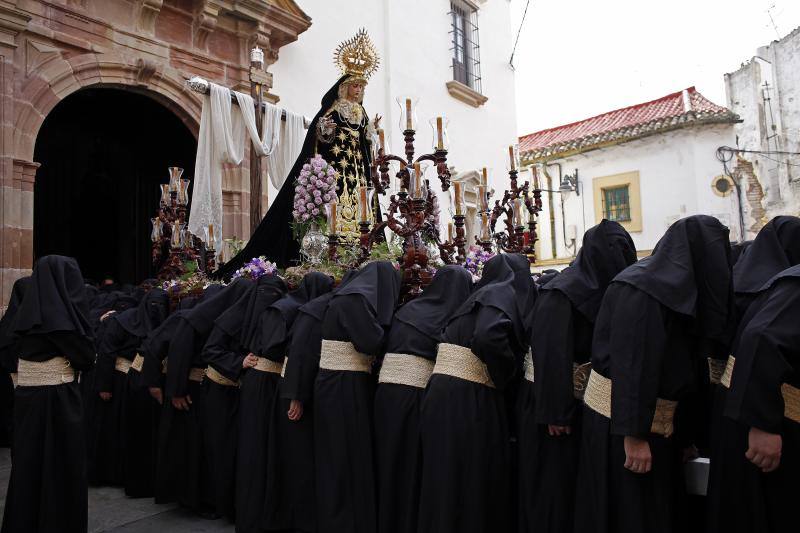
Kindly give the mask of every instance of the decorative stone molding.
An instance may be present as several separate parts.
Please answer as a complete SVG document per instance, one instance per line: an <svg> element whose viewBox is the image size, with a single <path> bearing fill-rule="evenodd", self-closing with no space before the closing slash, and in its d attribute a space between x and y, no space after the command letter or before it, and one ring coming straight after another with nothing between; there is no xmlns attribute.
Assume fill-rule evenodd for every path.
<svg viewBox="0 0 800 533"><path fill-rule="evenodd" d="M194 46L200 49L206 49L207 41L209 36L216 28L220 11L220 6L213 0L203 0L199 8L195 17L193 30L194 36Z"/></svg>
<svg viewBox="0 0 800 533"><path fill-rule="evenodd" d="M61 50L51 45L34 41L28 39L26 42L25 53L26 75L29 76L42 67L46 63L52 59L59 57Z"/></svg>
<svg viewBox="0 0 800 533"><path fill-rule="evenodd" d="M19 10L8 7L4 5L0 5L0 45L4 45L12 47L16 47L15 39L18 34L26 29L31 19L31 16Z"/></svg>
<svg viewBox="0 0 800 533"><path fill-rule="evenodd" d="M136 64L136 83L139 85L149 85L153 77L158 71L160 65L159 64L147 59L139 58Z"/></svg>
<svg viewBox="0 0 800 533"><path fill-rule="evenodd" d="M148 34L153 34L155 29L155 21L163 6L163 0L138 0L138 18L137 25L140 30Z"/></svg>
<svg viewBox="0 0 800 533"><path fill-rule="evenodd" d="M446 83L447 89L451 96L473 107L479 107L487 102L489 98L472 89L466 85L457 81L453 80Z"/></svg>

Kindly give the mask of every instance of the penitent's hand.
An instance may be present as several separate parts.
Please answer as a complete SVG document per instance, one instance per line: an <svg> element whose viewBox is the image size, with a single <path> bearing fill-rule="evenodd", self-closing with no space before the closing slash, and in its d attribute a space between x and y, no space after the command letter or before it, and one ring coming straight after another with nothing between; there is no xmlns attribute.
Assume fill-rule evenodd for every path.
<svg viewBox="0 0 800 533"><path fill-rule="evenodd" d="M571 426L548 425L548 432L550 436L554 436L571 435Z"/></svg>
<svg viewBox="0 0 800 533"><path fill-rule="evenodd" d="M112 398L112 393L110 392L100 392L99 394L101 399L106 402L110 401Z"/></svg>
<svg viewBox="0 0 800 533"><path fill-rule="evenodd" d="M641 474L648 473L652 467L652 456L648 440L630 436L624 436L624 448L626 456L624 467L632 472Z"/></svg>
<svg viewBox="0 0 800 533"><path fill-rule="evenodd" d="M254 367L258 364L259 358L255 355L253 353L249 353L244 359L241 366L245 369Z"/></svg>
<svg viewBox="0 0 800 533"><path fill-rule="evenodd" d="M302 401L298 400L291 400L289 409L287 413L288 419L294 421L298 421L302 418L304 409Z"/></svg>
<svg viewBox="0 0 800 533"><path fill-rule="evenodd" d="M769 433L752 426L749 431L748 442L749 447L746 453L746 458L765 473L774 471L779 467L780 463L782 447L782 435Z"/></svg>
<svg viewBox="0 0 800 533"><path fill-rule="evenodd" d="M191 398L188 394L187 396L183 397L176 397L172 398L172 404L175 409L179 410L188 411L192 403Z"/></svg>
<svg viewBox="0 0 800 533"><path fill-rule="evenodd" d="M153 399L155 399L161 406L163 403L163 396L161 388L157 387L149 387L149 393Z"/></svg>

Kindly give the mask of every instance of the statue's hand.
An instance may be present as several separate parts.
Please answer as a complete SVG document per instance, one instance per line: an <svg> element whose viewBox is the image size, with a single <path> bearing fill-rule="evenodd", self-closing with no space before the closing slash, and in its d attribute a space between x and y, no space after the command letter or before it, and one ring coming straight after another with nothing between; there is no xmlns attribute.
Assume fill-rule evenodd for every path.
<svg viewBox="0 0 800 533"><path fill-rule="evenodd" d="M378 130L380 127L380 123L383 117L377 114L376 114L373 122L375 130Z"/></svg>

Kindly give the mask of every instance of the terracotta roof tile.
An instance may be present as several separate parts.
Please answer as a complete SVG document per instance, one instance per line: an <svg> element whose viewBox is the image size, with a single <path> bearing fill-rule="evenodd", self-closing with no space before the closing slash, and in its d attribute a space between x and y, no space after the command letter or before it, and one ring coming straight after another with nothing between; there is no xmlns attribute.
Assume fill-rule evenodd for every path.
<svg viewBox="0 0 800 533"><path fill-rule="evenodd" d="M533 161L560 156L570 153L579 153L610 144L615 144L657 133L699 124L718 123L730 123L738 121L738 116L726 108L713 103L697 91L694 86L683 91L679 91L655 100L619 109L580 121L532 133L519 138L519 148L523 161ZM690 105L688 110L684 100L684 91L687 95Z"/></svg>

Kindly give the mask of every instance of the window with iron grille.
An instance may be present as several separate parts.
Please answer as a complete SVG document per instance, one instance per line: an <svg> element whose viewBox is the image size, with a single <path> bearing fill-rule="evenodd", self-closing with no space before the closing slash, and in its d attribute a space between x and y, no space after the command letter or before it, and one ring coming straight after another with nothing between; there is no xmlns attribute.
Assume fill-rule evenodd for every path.
<svg viewBox="0 0 800 533"><path fill-rule="evenodd" d="M622 222L631 221L631 215L629 193L629 186L625 185L620 187L606 188L602 189L603 209L603 217L612 221Z"/></svg>
<svg viewBox="0 0 800 533"><path fill-rule="evenodd" d="M477 9L464 0L451 0L451 21L453 79L469 87L480 94L481 84Z"/></svg>

